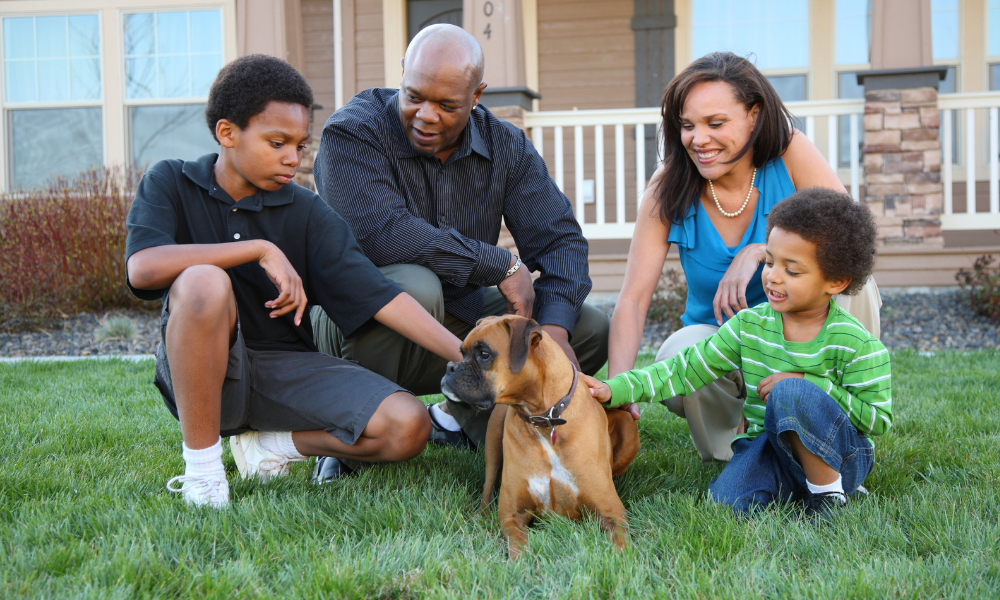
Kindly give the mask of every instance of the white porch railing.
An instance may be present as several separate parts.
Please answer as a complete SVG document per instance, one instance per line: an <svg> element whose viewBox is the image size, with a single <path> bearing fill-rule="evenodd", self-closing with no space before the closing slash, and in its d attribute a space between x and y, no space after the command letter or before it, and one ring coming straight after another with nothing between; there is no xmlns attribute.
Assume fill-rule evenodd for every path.
<svg viewBox="0 0 1000 600"><path fill-rule="evenodd" d="M1000 104L1000 93L994 92L959 94L941 94L938 99L938 106L941 111L942 165L941 177L944 190L944 208L941 216L942 230L979 230L1000 228L1000 190L998 172L998 108ZM957 213L954 195L954 181L965 181L964 211ZM977 201L977 182L988 181L989 192L987 208ZM959 136L959 131L953 131L953 121L961 122L956 116L964 112L964 144L956 144L953 136ZM953 151L956 146L963 149L964 156L955 157ZM958 173L953 169L959 165Z"/></svg>
<svg viewBox="0 0 1000 600"><path fill-rule="evenodd" d="M637 205L648 178L645 134L660 123L659 107L646 108L526 113L525 123L535 147L546 160L557 186L569 196L586 237L590 239L626 239L632 236ZM1000 93L941 94L942 181L944 185L944 207L941 226L947 230L1000 228L1000 188L998 184L998 113ZM856 200L860 199L863 172L861 154L863 99L793 102L786 104L801 128L839 174L847 189ZM964 212L954 212L953 183L978 180L989 183L989 211L978 210L975 199L976 185L966 186ZM952 111L964 111L966 121L963 156L957 157L952 154ZM847 148L841 149L841 118L846 121ZM953 173L954 158L960 158L965 172ZM985 115L976 116L988 112L989 127L984 127ZM588 193L590 180L593 187L592 200ZM977 156L989 156L988 160L977 161ZM591 200L594 205L593 210L586 210ZM567 144L569 129L574 133ZM976 134L985 131L985 138Z"/></svg>
<svg viewBox="0 0 1000 600"><path fill-rule="evenodd" d="M661 119L659 107L652 108L538 112L525 114L525 127L530 131L533 144L546 160L557 186L570 196L585 236L590 239L626 239L631 237L634 229L634 216L643 190L651 173L646 172L646 133L649 127L656 129ZM823 140L827 142L825 155L832 166L837 170L839 158L839 117L846 115L850 117L850 148L849 189L857 200L859 194L860 180L860 117L864 110L863 100L835 100L823 102L796 102L786 104L808 137L816 143L817 118L821 119ZM571 159L567 162L566 135L571 128L573 133ZM593 199L587 198L585 181L593 181ZM610 138L613 129L613 151L605 147ZM614 195L613 207L606 201L609 191ZM586 206L592 200L594 207L589 216ZM635 148L626 148L626 129L630 135L629 145ZM551 138L552 149L546 147L546 138Z"/></svg>

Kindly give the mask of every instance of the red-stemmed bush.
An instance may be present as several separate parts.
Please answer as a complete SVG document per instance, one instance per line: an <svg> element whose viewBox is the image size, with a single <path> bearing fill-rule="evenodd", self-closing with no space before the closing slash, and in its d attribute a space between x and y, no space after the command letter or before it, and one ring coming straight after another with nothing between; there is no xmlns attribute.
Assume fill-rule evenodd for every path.
<svg viewBox="0 0 1000 600"><path fill-rule="evenodd" d="M142 303L131 296L124 282L125 271L124 256L126 233L125 221L141 172L126 168L102 168L86 171L71 179L59 178L53 180L45 187L0 196L0 330L19 330L52 324L65 315L81 311L137 307Z"/></svg>
<svg viewBox="0 0 1000 600"><path fill-rule="evenodd" d="M988 317L994 321L1000 322L1000 269L989 266L997 260L990 255L985 255L976 259L971 270L961 269L955 275L964 296L966 297L974 311Z"/></svg>

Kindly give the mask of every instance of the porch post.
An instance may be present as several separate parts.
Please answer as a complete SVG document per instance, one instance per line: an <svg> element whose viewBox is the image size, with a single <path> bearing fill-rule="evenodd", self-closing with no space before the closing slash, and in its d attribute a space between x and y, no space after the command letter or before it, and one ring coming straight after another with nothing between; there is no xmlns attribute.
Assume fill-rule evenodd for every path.
<svg viewBox="0 0 1000 600"><path fill-rule="evenodd" d="M938 82L946 76L947 68L931 66L930 0L873 0L872 8L871 71L858 73L858 81L865 89L864 139L863 152L865 199L879 222L879 239L884 245L918 244L943 247L940 216L943 209L943 188L940 177L941 159L937 97Z"/></svg>
<svg viewBox="0 0 1000 600"><path fill-rule="evenodd" d="M484 80L489 84L479 101L498 117L508 121L524 129L524 112L532 109L532 100L540 98L539 94L527 86L523 13L522 0L463 0L463 27L475 36L483 48L485 59L485 69Z"/></svg>

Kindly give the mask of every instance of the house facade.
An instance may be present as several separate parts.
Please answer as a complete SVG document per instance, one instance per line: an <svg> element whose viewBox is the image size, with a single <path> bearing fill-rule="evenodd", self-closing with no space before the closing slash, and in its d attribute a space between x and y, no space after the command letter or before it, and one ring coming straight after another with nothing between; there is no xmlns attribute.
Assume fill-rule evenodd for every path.
<svg viewBox="0 0 1000 600"><path fill-rule="evenodd" d="M201 116L209 86L220 66L241 55L258 51L283 57L303 72L315 91L317 125L360 90L376 86L397 87L406 44L421 27L440 21L464 26L480 39L487 56L485 105L528 131L557 181L573 203L590 241L595 290L618 290L637 196L656 163L656 107L666 83L696 57L721 48L752 56L856 198L870 203L884 229L879 281L890 286L953 285L953 272L977 254L1000 251L1000 219L996 207L996 141L989 139L1000 87L1000 0L574 0L0 0L0 110L0 188L7 191L37 185L48 177L106 164L145 165L165 157L192 158L216 148ZM905 127L876 100L865 101L865 73L924 68L940 74L920 81L935 92L912 106L900 100L899 113L923 115ZM895 173L885 163L905 158L921 175Z"/></svg>

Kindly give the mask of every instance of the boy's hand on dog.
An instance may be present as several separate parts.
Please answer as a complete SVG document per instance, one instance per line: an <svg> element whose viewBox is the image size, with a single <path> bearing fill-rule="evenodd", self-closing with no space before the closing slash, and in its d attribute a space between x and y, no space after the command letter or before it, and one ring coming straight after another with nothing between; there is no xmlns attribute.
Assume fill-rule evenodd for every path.
<svg viewBox="0 0 1000 600"><path fill-rule="evenodd" d="M279 294L277 298L265 303L265 307L271 309L270 318L276 318L295 310L294 321L295 325L299 326L308 301L302 284L302 280L281 250L272 243L268 242L258 261L272 283L277 287Z"/></svg>
<svg viewBox="0 0 1000 600"><path fill-rule="evenodd" d="M769 395L771 390L778 381L789 378L804 378L804 373L775 373L761 380L757 388L757 394L765 404Z"/></svg>
<svg viewBox="0 0 1000 600"><path fill-rule="evenodd" d="M579 377L588 387L594 399L603 404L611 400L612 394L609 386L605 383L595 378L581 373ZM635 421L640 419L640 415L637 404L632 403L611 408L629 412Z"/></svg>

